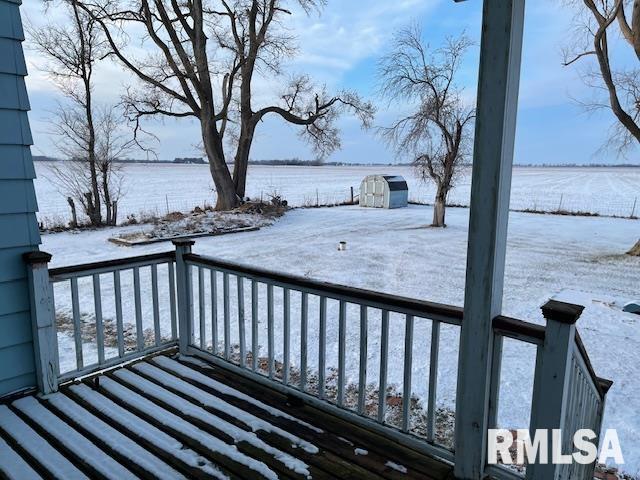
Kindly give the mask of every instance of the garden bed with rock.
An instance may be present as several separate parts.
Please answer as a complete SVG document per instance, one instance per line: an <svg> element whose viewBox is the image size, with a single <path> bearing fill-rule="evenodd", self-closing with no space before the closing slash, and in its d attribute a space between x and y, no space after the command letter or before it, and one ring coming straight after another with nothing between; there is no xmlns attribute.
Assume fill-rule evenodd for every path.
<svg viewBox="0 0 640 480"><path fill-rule="evenodd" d="M223 212L216 211L211 208L204 208L197 207L190 213L173 212L148 224L142 225L139 231L130 232L109 238L110 242L124 246L137 246L172 240L231 234L258 230L263 227L271 225L274 221L285 213L287 209L286 203L273 201L269 203L258 203L248 202L231 211Z"/></svg>

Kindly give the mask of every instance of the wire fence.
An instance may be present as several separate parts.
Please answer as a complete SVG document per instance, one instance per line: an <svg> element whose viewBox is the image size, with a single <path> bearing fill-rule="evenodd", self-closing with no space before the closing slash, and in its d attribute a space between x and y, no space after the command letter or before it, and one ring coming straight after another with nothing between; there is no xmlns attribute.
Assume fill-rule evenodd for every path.
<svg viewBox="0 0 640 480"><path fill-rule="evenodd" d="M534 193L520 193L511 196L510 207L512 211L539 213L552 213L570 215L616 217L623 218L637 219L640 214L640 199L637 195L633 197L611 194L571 194L554 191L542 191ZM469 207L469 196L451 195L448 200L449 205ZM419 201L415 203L423 203Z"/></svg>
<svg viewBox="0 0 640 480"><path fill-rule="evenodd" d="M610 194L581 195L560 193L553 191L530 194L511 195L511 210L519 212L540 213L582 216L595 216L637 219L640 215L640 198L636 196L632 198ZM174 212L188 213L197 208L204 209L215 207L215 196L198 200L166 195L159 198L147 199L143 202L125 202L119 220L119 224L133 224L154 221ZM251 199L269 202L275 195L285 199L291 207L310 208L357 204L359 199L359 189L355 187L332 189L316 189L310 192L297 192L286 195L277 190L262 191ZM53 214L43 214L38 216L41 230L53 230L66 226L70 219L70 213L61 212ZM448 206L469 208L469 195L452 192L448 199ZM424 205L432 205L433 197L421 192L420 194L411 194L409 198L410 203ZM79 221L87 221L86 217L80 214Z"/></svg>
<svg viewBox="0 0 640 480"><path fill-rule="evenodd" d="M512 211L633 218L640 217L640 169L567 168L563 169L519 168L514 170L511 204ZM426 184L416 178L411 168L402 166L304 167L273 167L253 166L248 179L247 196L254 200L270 201L275 195L286 200L291 207L313 207L343 205L357 202L360 182L368 174L402 175L407 180L411 202L423 204L433 203L435 188L433 184ZM119 223L133 223L162 217L171 212L189 212L198 206L202 208L215 205L216 194L207 166L141 165L127 165L124 188L124 196L118 201ZM49 170L48 162L39 162L36 166L38 177L35 184L40 210L38 217L44 229L66 228L71 216L69 206ZM451 206L468 206L470 199L470 172L460 178L447 199ZM80 215L79 221L87 220Z"/></svg>

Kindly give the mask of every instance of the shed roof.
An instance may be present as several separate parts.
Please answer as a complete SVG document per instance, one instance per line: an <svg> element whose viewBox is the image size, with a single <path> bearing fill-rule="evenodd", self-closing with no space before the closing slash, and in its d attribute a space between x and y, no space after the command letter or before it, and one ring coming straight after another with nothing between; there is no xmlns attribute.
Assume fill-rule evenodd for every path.
<svg viewBox="0 0 640 480"><path fill-rule="evenodd" d="M390 190L393 191L408 190L408 186L403 176L397 175L372 174L367 176L363 179L363 183L371 179L384 180L388 185Z"/></svg>

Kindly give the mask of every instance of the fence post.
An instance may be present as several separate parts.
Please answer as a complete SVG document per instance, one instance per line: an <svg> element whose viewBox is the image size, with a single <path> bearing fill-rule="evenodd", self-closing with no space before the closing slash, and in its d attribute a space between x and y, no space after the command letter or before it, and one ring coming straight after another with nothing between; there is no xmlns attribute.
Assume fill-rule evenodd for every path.
<svg viewBox="0 0 640 480"><path fill-rule="evenodd" d="M544 343L538 350L534 383L530 429L531 438L533 438L537 429L547 429L547 439L550 457L552 453L552 430L557 429L563 430L565 424L567 404L569 393L572 359L575 343L576 329L575 324L583 311L584 307L557 301L551 300L542 307L542 311L547 323ZM530 463L527 468L526 475L526 480L558 480L562 465L555 465L550 458L543 465L538 458L536 463ZM562 432L563 436L569 434L573 436L573 432Z"/></svg>
<svg viewBox="0 0 640 480"><path fill-rule="evenodd" d="M190 268L185 261L184 256L191 253L192 247L195 243L193 240L175 240L171 243L176 247L176 273L177 295L178 319L178 339L180 353L185 355L189 346L193 343L193 300Z"/></svg>
<svg viewBox="0 0 640 480"><path fill-rule="evenodd" d="M55 319L55 311L53 287L49 279L48 264L52 257L49 253L38 251L24 253L23 258L28 266L28 275L30 294L33 339L35 355L37 383L39 392L46 395L58 391L59 363Z"/></svg>

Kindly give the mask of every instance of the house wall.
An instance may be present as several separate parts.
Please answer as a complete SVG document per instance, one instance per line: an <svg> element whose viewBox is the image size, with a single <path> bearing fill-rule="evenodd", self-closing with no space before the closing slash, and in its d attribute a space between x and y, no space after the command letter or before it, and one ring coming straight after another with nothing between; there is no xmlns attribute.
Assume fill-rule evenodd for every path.
<svg viewBox="0 0 640 480"><path fill-rule="evenodd" d="M40 240L35 212L37 207L33 183L35 173L30 148L32 141L27 114L29 104L24 79L27 73L22 47L24 36L19 9L22 0L0 0L0 396L28 387L36 386L26 266L22 260L22 253L38 248Z"/></svg>

